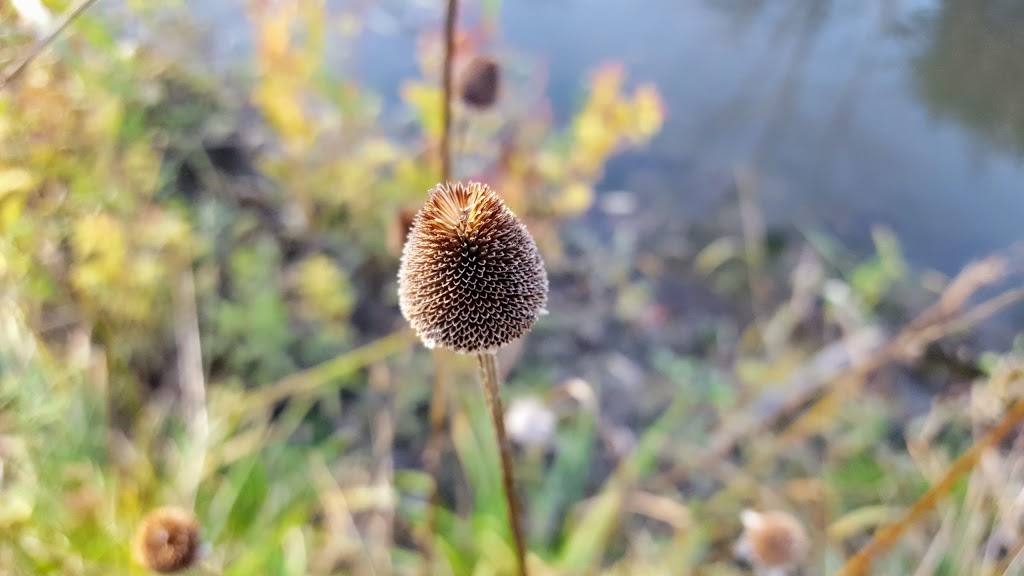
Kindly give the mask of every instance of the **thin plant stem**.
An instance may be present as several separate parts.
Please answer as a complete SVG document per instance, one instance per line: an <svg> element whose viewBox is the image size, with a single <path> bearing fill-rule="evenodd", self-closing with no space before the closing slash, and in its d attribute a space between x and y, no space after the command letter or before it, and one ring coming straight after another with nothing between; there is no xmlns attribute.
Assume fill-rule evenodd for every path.
<svg viewBox="0 0 1024 576"><path fill-rule="evenodd" d="M886 552L895 544L907 529L935 507L939 500L951 492L958 480L973 469L984 452L997 444L1024 419L1024 400L1018 400L1007 412L1001 421L950 466L938 483L934 485L896 522L877 531L871 541L849 560L835 576L860 576L868 573L874 559Z"/></svg>
<svg viewBox="0 0 1024 576"><path fill-rule="evenodd" d="M426 520L427 529L421 544L426 558L421 571L424 576L428 576L432 573L433 551L433 540L435 536L437 523L437 512L440 505L440 464L444 440L447 405L446 404L446 394L447 366L440 350L435 350L432 356L434 367L434 378L429 410L429 437L424 457L426 471L432 482Z"/></svg>
<svg viewBox="0 0 1024 576"><path fill-rule="evenodd" d="M189 440L183 470L183 494L189 506L194 506L197 492L201 482L208 449L209 426L206 402L206 386L203 368L193 271L189 262L180 281L178 293L178 321L176 327L176 337L178 345L178 369L183 413L189 434Z"/></svg>
<svg viewBox="0 0 1024 576"><path fill-rule="evenodd" d="M60 21L49 33L34 44L25 55L21 57L5 68L0 77L0 89L4 88L18 77L38 55L51 45L64 30L94 4L98 0L84 0L65 14Z"/></svg>
<svg viewBox="0 0 1024 576"><path fill-rule="evenodd" d="M443 105L442 109L441 164L442 183L446 181L451 177L451 133L453 66L455 38L455 32L458 4L457 0L448 0L444 33L445 47L442 75Z"/></svg>
<svg viewBox="0 0 1024 576"><path fill-rule="evenodd" d="M479 362L481 379L496 437L501 464L502 477L507 511L515 545L520 576L527 576L525 543L519 516L520 507L515 482L510 444L504 427L504 411L501 400L496 367L496 358L494 353L481 353L477 355Z"/></svg>

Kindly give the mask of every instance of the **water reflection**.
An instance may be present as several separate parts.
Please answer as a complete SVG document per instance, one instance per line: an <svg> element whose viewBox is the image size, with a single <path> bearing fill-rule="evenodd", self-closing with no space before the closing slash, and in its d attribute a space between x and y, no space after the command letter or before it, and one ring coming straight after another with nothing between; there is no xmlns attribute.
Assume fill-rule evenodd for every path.
<svg viewBox="0 0 1024 576"><path fill-rule="evenodd" d="M508 41L547 60L554 80L552 95L565 111L572 107L587 69L607 57L625 61L633 78L654 79L664 93L670 109L669 124L647 158L615 163L605 186L634 188L662 212L683 219L698 217L709 193L727 193L729 176L737 165L755 167L762 183L761 202L770 223L783 227L798 222L838 233L857 247L868 249L868 229L877 223L893 227L914 263L952 273L969 260L1024 238L1019 215L1024 213L1024 166L1016 154L990 144L991 134L1020 124L1024 92L1020 40L1024 27L1019 0L868 0L790 1L638 0L565 0L553 3L538 0L506 3L504 26ZM981 19L971 14L986 14L990 24L983 43ZM971 116L981 117L990 128L979 133Z"/></svg>
<svg viewBox="0 0 1024 576"><path fill-rule="evenodd" d="M1008 146L1024 154L1024 3L1017 0L945 0L933 21L927 49L915 62L920 93L930 110L943 117L952 118L969 126L998 145Z"/></svg>
<svg viewBox="0 0 1024 576"><path fill-rule="evenodd" d="M1021 0L774 0L516 0L502 3L501 41L543 63L557 117L564 121L579 102L586 75L604 60L623 61L633 81L655 80L669 107L669 122L649 152L612 163L603 189L635 189L652 211L687 223L704 219L729 202L730 181L736 166L750 166L759 174L761 204L770 225L789 226L796 222L837 232L855 248L869 249L870 226L884 223L895 231L912 263L952 273L969 260L1024 239L1020 219L1024 206L1024 4ZM396 100L401 80L416 73L414 31L435 24L439 3L395 1L370 5L373 25L354 58L360 80ZM241 58L248 44L246 22L236 2L187 2L213 25L223 52ZM344 11L365 2L337 0L327 4ZM465 13L471 17L478 3L468 2Z"/></svg>

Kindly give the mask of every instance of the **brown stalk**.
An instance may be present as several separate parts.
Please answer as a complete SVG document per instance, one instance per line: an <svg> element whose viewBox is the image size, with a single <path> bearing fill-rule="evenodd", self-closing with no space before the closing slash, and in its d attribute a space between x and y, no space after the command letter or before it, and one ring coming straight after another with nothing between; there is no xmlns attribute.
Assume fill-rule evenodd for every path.
<svg viewBox="0 0 1024 576"><path fill-rule="evenodd" d="M792 391L784 398L774 398L770 392L754 404L755 416L740 421L717 432L710 440L708 449L686 467L678 466L668 474L671 479L678 481L688 477L692 470L701 470L718 465L726 455L747 439L775 425L786 417L802 412L804 408L848 386L856 386L878 370L894 362L912 362L932 343L950 334L964 330L990 317L1006 307L1024 300L1024 288L1013 288L964 310L968 300L981 289L1005 279L1010 265L1005 257L991 256L968 265L952 280L936 303L921 313L917 318L895 335L886 340L878 330L868 329L822 351L819 361L814 361L783 388Z"/></svg>
<svg viewBox="0 0 1024 576"><path fill-rule="evenodd" d="M458 4L457 0L448 0L447 5L444 35L445 39L445 49L442 76L443 104L441 151L442 159L442 164L441 168L442 182L447 182L451 175L451 129L453 78L453 65L455 37L455 32Z"/></svg>
<svg viewBox="0 0 1024 576"><path fill-rule="evenodd" d="M973 469L984 452L997 444L1015 427L1024 420L1024 400L1017 400L1006 413L1000 422L949 467L940 481L929 489L899 520L877 531L871 541L848 561L835 576L854 576L867 574L873 560L888 551L900 538L904 532L928 513L945 496L953 489L957 481Z"/></svg>
<svg viewBox="0 0 1024 576"><path fill-rule="evenodd" d="M515 546L518 565L518 575L523 576L527 575L526 562L525 543L519 516L520 506L515 484L511 447L504 427L504 412L498 382L495 353L490 352L478 353L481 380L495 432L499 451L506 506Z"/></svg>
<svg viewBox="0 0 1024 576"><path fill-rule="evenodd" d="M70 10L66 14L50 33L40 39L29 49L27 53L4 69L3 73L0 77L0 89L4 88L21 74L35 58L54 42L59 35L76 19L84 13L91 6L98 0L84 0Z"/></svg>

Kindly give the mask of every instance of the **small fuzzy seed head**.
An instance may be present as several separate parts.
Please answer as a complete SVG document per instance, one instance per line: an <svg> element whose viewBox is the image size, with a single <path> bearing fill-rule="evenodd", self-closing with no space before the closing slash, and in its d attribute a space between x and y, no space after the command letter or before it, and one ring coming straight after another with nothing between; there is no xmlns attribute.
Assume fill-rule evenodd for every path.
<svg viewBox="0 0 1024 576"><path fill-rule="evenodd" d="M745 557L757 567L765 569L787 569L795 567L803 562L809 549L809 541L802 524L789 513L776 511L762 513L745 509L741 515L741 521L744 526L744 532L737 545L738 554Z"/></svg>
<svg viewBox="0 0 1024 576"><path fill-rule="evenodd" d="M153 510L144 518L135 535L134 550L137 560L149 570L164 574L176 573L192 567L199 560L201 545L200 523L190 511L176 507L164 507Z"/></svg>
<svg viewBox="0 0 1024 576"><path fill-rule="evenodd" d="M527 447L545 447L551 444L557 431L558 418L554 411L540 398L532 396L526 396L514 400L505 412L505 425L509 438L513 443Z"/></svg>
<svg viewBox="0 0 1024 576"><path fill-rule="evenodd" d="M415 216L404 247L398 277L399 301L402 314L427 347L443 347L462 353L491 352L524 335L544 311L547 302L548 280L537 246L524 225L508 208L497 194L484 183L442 183L431 190L425 204Z"/></svg>
<svg viewBox="0 0 1024 576"><path fill-rule="evenodd" d="M476 56L467 64L460 77L460 92L461 98L466 105L478 109L486 109L492 106L497 100L501 85L501 73L499 65L491 58L484 56Z"/></svg>

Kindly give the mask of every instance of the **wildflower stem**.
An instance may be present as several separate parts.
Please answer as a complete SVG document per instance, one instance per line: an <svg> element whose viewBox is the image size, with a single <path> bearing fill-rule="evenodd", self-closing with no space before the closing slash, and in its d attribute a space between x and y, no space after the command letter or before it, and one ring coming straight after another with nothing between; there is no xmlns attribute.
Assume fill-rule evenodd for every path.
<svg viewBox="0 0 1024 576"><path fill-rule="evenodd" d="M204 376L193 272L189 263L181 277L178 293L178 322L176 326L176 337L178 345L178 366L183 414L189 434L189 441L182 471L182 490L189 506L193 506L201 481L208 449L209 427L206 403L206 385Z"/></svg>
<svg viewBox="0 0 1024 576"><path fill-rule="evenodd" d="M428 576L432 573L433 564L433 541L437 525L437 511L441 504L439 494L441 452L443 448L446 418L447 366L440 350L434 350L432 357L435 372L429 410L429 437L424 457L425 468L432 482L426 522L427 530L422 543L426 559L421 573Z"/></svg>
<svg viewBox="0 0 1024 576"><path fill-rule="evenodd" d="M504 414L498 382L495 353L478 353L482 383L498 444L507 511L515 545L519 568L518 575L527 576L524 536L520 524L519 512L520 508L515 483L512 461L512 455L504 424Z"/></svg>
<svg viewBox="0 0 1024 576"><path fill-rule="evenodd" d="M451 177L451 131L453 67L455 36L455 30L458 4L457 0L448 0L447 5L444 35L445 47L442 75L443 105L442 115L441 168L442 182L447 182Z"/></svg>
<svg viewBox="0 0 1024 576"><path fill-rule="evenodd" d="M93 5L98 0L83 0L67 12L56 26L46 35L40 39L22 56L5 68L0 76L0 89L4 88L18 77L39 54L52 44L65 29Z"/></svg>

